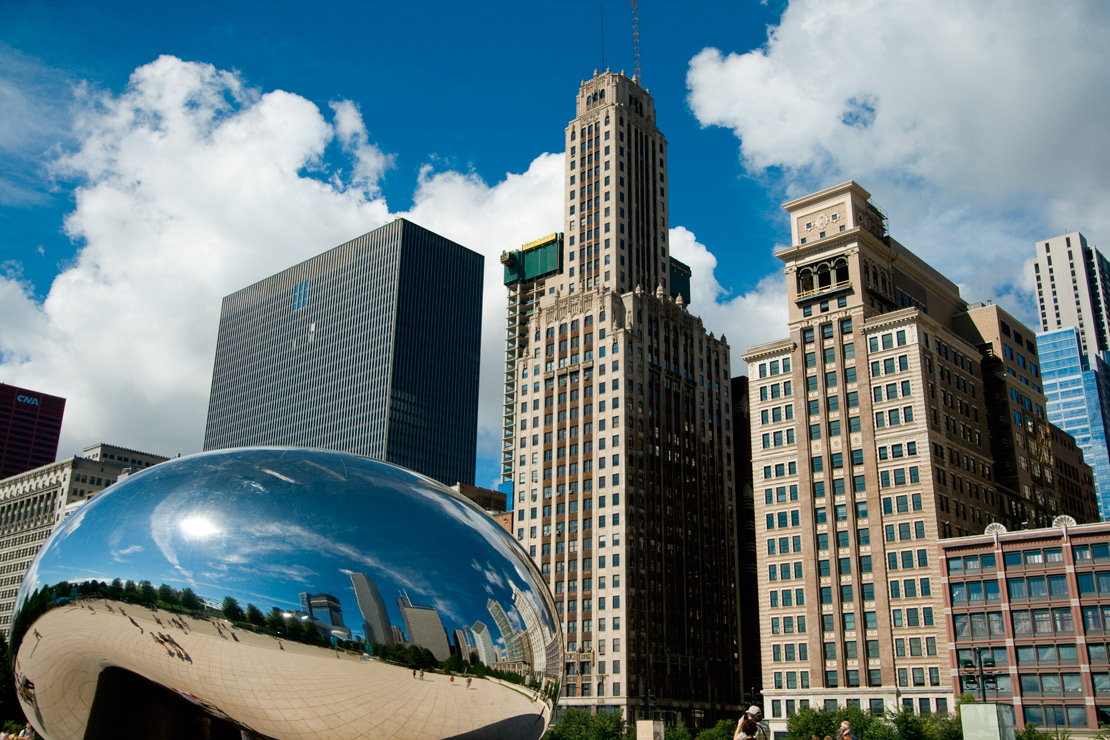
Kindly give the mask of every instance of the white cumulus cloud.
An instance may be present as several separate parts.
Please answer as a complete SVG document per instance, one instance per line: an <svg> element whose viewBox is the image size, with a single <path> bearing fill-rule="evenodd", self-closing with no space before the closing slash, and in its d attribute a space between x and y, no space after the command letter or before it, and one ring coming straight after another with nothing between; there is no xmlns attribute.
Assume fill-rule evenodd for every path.
<svg viewBox="0 0 1110 740"><path fill-rule="evenodd" d="M964 297L973 300L1009 295L1009 306L1032 320L1027 263L1036 239L1079 228L1094 238L1110 232L1110 214L1098 206L1110 197L1110 140L1103 132L1110 113L1110 54L1103 35L1110 19L1110 5L1096 2L1059 3L931 0L892 3L875 0L793 0L761 48L743 54L707 48L691 60L687 78L690 107L702 124L730 128L739 139L742 165L750 172L780 176L784 194L791 198L850 178L860 182L889 213L891 234L967 288Z"/></svg>
<svg viewBox="0 0 1110 740"><path fill-rule="evenodd" d="M556 227L561 220L562 155L541 155L526 171L490 185L470 173L425 171L415 186L414 208L408 213L391 213L378 188L392 161L370 140L362 115L375 116L347 101L334 102L326 112L294 93L253 89L239 74L165 56L135 70L122 94L89 93L79 106L72 136L77 145L54 163L59 172L81 183L64 228L80 248L40 302L12 264L0 268L0 314L6 318L0 336L0 370L5 380L61 395L68 399L60 454L73 454L83 446L101 440L165 454L196 451L202 442L221 297L403 215L486 256L482 370L481 429L487 455L498 454L505 296L499 254ZM325 165L327 151L338 151L339 165Z"/></svg>
<svg viewBox="0 0 1110 740"><path fill-rule="evenodd" d="M717 336L725 336L730 346L732 375L739 375L745 371L740 356L751 346L781 338L786 334L787 311L785 278L780 272L763 277L749 292L734 295L718 282L716 275L717 259L688 229L679 226L670 229L670 242L672 255L692 268L690 312L701 317L706 328Z"/></svg>

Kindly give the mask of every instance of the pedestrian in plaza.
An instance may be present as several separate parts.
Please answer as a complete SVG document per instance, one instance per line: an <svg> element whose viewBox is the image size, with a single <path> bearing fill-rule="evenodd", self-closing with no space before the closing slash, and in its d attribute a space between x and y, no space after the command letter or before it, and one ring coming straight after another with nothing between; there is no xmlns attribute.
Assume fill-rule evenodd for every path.
<svg viewBox="0 0 1110 740"><path fill-rule="evenodd" d="M858 740L857 736L852 732L849 720L843 720L837 733L837 740Z"/></svg>
<svg viewBox="0 0 1110 740"><path fill-rule="evenodd" d="M748 739L761 740L769 740L769 734L762 720L762 714L761 710L758 706L752 705L738 722L737 728L734 734L734 740L744 740Z"/></svg>
<svg viewBox="0 0 1110 740"><path fill-rule="evenodd" d="M471 677L468 677L466 683L466 688L468 689L471 687L472 679Z"/></svg>
<svg viewBox="0 0 1110 740"><path fill-rule="evenodd" d="M32 740L36 737L31 725L28 721L20 732L18 736L19 740Z"/></svg>

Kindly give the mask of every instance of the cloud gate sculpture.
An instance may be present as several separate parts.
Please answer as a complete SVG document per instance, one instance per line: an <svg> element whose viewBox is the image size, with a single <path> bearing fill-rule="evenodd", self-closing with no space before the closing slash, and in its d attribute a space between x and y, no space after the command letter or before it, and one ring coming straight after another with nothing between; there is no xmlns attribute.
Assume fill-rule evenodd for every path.
<svg viewBox="0 0 1110 740"><path fill-rule="evenodd" d="M17 693L28 719L47 740L87 738L289 738L306 739L541 738L560 692L562 642L551 596L527 554L478 506L432 480L395 466L341 453L285 448L251 448L198 454L170 461L127 477L76 511L58 527L30 567L19 593L10 636Z"/></svg>

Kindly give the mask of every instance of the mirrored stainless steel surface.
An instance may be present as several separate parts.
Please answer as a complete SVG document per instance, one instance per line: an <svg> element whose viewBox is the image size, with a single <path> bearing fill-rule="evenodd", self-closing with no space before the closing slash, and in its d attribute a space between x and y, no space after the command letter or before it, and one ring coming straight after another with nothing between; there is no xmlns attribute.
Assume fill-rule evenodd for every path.
<svg viewBox="0 0 1110 740"><path fill-rule="evenodd" d="M560 688L562 643L552 599L528 555L482 509L434 481L397 467L346 454L289 448L253 448L205 453L166 462L122 480L78 510L55 531L29 569L18 596L11 634L17 692L28 717L44 738L282 738L342 740L346 738L540 738L547 726Z"/></svg>

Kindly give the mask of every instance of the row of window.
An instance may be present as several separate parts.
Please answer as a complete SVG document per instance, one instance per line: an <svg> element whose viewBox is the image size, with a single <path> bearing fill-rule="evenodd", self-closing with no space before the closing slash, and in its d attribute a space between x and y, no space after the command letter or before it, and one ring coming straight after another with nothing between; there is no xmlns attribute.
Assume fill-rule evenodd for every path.
<svg viewBox="0 0 1110 740"><path fill-rule="evenodd" d="M901 371L907 371L909 367L908 355L903 354L896 357L887 358L881 361L875 360L870 363L871 377L879 377Z"/></svg>
<svg viewBox="0 0 1110 740"><path fill-rule="evenodd" d="M905 598L914 598L918 596L931 596L931 591L930 578L924 578L916 579L890 580L890 595L892 599Z"/></svg>
<svg viewBox="0 0 1110 740"><path fill-rule="evenodd" d="M902 708L911 714L916 710L922 715L932 714L931 702L935 701L937 714L946 714L948 710L948 699L941 697L933 699L926 697L919 697L916 704L911 696L902 699ZM797 700L787 699L785 703L786 717L792 716L799 708L803 710L811 707L808 699ZM872 716L881 717L887 712L883 699L869 699L868 711ZM774 719L783 717L783 700L774 699L771 703L771 715ZM823 704L826 711L834 713L839 709L838 699L826 699ZM872 671L870 686L881 686L881 674L877 671ZM861 699L845 699L846 707L861 709ZM1110 721L1110 708L1105 709L1108 721ZM776 734L776 740L780 739Z"/></svg>
<svg viewBox="0 0 1110 740"><path fill-rule="evenodd" d="M758 367L759 378L764 378L777 375L781 373L787 373L791 371L791 361L789 357L785 357L780 360L772 360L766 363L760 363Z"/></svg>
<svg viewBox="0 0 1110 740"><path fill-rule="evenodd" d="M772 647L772 656L773 662L785 662L804 661L808 660L808 643L798 643L774 644Z"/></svg>
<svg viewBox="0 0 1110 740"><path fill-rule="evenodd" d="M844 367L844 380L846 384L857 383L857 372L854 366ZM838 384L838 375L836 371L830 371L825 373L825 388L835 388ZM818 375L806 375L807 392L816 392L818 389Z"/></svg>
<svg viewBox="0 0 1110 740"><path fill-rule="evenodd" d="M878 352L880 348L884 350L891 349L896 345L900 347L907 344L906 330L899 330L893 333L888 332L878 336L871 336L868 340L870 353Z"/></svg>
<svg viewBox="0 0 1110 740"><path fill-rule="evenodd" d="M804 595L804 589L800 588L796 589L770 590L769 595L770 606L777 608L780 604L785 607L794 606L803 606L805 602Z"/></svg>
<svg viewBox="0 0 1110 740"><path fill-rule="evenodd" d="M769 465L763 467L763 477L766 479L781 477L788 475L797 475L797 464L793 460L788 463L780 463L773 466Z"/></svg>
<svg viewBox="0 0 1110 740"><path fill-rule="evenodd" d="M788 486L780 486L773 489L769 488L765 490L765 501L767 505L775 502L780 503L798 500L798 488L797 484L792 484Z"/></svg>

